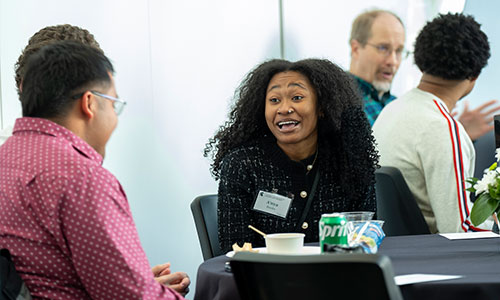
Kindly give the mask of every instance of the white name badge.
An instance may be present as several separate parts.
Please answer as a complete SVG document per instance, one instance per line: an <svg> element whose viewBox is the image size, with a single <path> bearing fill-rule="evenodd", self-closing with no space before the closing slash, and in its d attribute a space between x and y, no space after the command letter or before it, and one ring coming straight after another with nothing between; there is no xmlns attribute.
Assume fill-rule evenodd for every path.
<svg viewBox="0 0 500 300"><path fill-rule="evenodd" d="M254 211L255 210L274 215L284 218L286 218L292 199L278 194L263 191L259 191L253 207Z"/></svg>

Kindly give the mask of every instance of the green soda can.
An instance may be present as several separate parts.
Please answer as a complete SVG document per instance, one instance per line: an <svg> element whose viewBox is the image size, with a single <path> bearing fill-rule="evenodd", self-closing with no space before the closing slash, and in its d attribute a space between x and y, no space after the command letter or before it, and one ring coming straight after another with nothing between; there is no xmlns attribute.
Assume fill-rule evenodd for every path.
<svg viewBox="0 0 500 300"><path fill-rule="evenodd" d="M322 214L319 224L319 237L320 243L321 253L323 253L323 244L337 245L341 245L348 246L348 236L347 221L345 217L342 213L333 213L329 214Z"/></svg>

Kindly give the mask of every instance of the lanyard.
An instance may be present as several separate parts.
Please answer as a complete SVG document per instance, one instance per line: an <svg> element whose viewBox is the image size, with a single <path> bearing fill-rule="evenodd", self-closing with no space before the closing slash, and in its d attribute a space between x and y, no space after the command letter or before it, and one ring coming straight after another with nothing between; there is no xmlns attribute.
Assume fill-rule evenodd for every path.
<svg viewBox="0 0 500 300"><path fill-rule="evenodd" d="M307 202L299 222L296 227L296 231L300 231L302 223L304 222L310 209L310 207L314 198L315 193L316 189L319 179L319 168L318 171L316 173L312 188L311 189Z"/></svg>

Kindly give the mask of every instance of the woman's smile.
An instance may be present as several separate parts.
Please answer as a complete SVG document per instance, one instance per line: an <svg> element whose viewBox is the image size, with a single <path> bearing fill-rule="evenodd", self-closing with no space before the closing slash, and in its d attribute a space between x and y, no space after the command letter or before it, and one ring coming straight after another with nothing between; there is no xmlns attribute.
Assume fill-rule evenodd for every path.
<svg viewBox="0 0 500 300"><path fill-rule="evenodd" d="M290 156L295 156L291 153L287 153L293 149L302 153L316 150L317 140L317 122L318 118L316 93L314 88L305 75L295 71L280 72L273 76L268 85L265 103L265 114L266 122L270 130L277 140L277 142L281 149Z"/></svg>

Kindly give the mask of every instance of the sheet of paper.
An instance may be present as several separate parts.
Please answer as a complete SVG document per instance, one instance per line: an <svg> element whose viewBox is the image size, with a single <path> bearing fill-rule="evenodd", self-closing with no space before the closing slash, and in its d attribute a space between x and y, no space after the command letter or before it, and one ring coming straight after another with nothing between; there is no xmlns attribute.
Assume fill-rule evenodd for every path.
<svg viewBox="0 0 500 300"><path fill-rule="evenodd" d="M448 275L426 274L407 274L409 275L405 275L395 276L395 283L398 285L404 285L424 282L435 281L446 280L455 279L463 277L464 276L456 275Z"/></svg>
<svg viewBox="0 0 500 300"><path fill-rule="evenodd" d="M477 232L457 233L447 233L439 234L442 236L450 240L461 239L467 239L488 238L499 238L500 236L497 234L490 231L485 231L487 232Z"/></svg>

